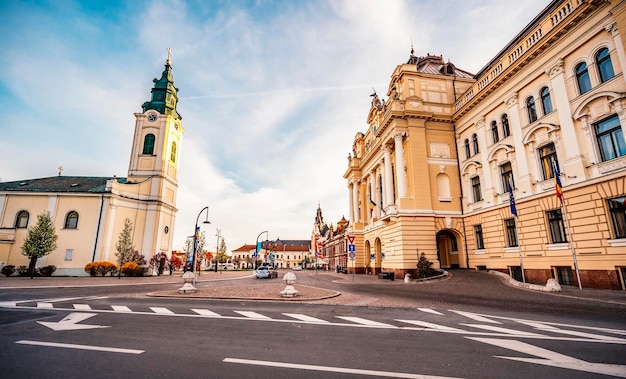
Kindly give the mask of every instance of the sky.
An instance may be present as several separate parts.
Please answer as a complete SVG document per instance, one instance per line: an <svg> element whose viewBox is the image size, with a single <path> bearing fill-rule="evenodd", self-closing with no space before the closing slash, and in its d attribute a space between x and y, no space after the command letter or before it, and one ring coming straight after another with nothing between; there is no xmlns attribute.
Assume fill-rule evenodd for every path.
<svg viewBox="0 0 626 379"><path fill-rule="evenodd" d="M349 219L349 195L344 175L355 134L366 131L372 90L385 95L394 67L407 62L412 46L416 56L440 55L465 71L476 73L550 3L546 0L530 0L514 3L501 0L263 0L249 1L227 0L89 0L82 1L62 0L36 1L0 0L3 72L0 76L0 102L4 121L0 125L0 182L56 176L61 165L65 176L127 176L135 119L145 101L149 101L153 78L160 78L170 46L174 83L179 90L178 108L185 131L179 155L179 184L173 250L181 250L187 237L191 235L200 212L207 205L210 225L202 225L208 249L217 244L217 228L230 251L260 239L280 240L310 239L318 204L327 223L335 226L342 217Z"/></svg>

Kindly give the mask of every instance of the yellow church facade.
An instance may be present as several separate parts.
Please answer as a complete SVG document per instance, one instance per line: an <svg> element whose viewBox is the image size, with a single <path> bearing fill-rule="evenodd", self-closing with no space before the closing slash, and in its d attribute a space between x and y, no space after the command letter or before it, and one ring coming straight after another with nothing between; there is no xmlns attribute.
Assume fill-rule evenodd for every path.
<svg viewBox="0 0 626 379"><path fill-rule="evenodd" d="M168 58L161 79L155 78L150 100L142 104L143 112L134 114L136 118L127 178L79 176L63 176L61 170L56 177L29 179L0 183L0 262L4 265L28 265L28 259L21 254L21 247L30 227L37 223L37 215L49 211L58 236L57 248L50 254L38 260L37 267L52 265L58 267L54 275L86 275L84 268L87 263L94 261L106 261L117 262L116 247L126 219L131 220L133 245L148 260L158 252L171 252L176 212L176 197L178 185L178 158L184 132L180 116L176 110L178 89L174 86L171 63Z"/></svg>
<svg viewBox="0 0 626 379"><path fill-rule="evenodd" d="M624 289L626 272L626 149L625 136L626 56L623 37L626 26L626 4L622 1L553 1L474 76L437 56L415 57L412 52L408 62L395 67L384 101L375 94L367 118L368 130L356 134L345 177L348 183L350 214L349 234L355 237L356 253L354 267L357 272L395 271L397 276L414 271L422 251L436 267L498 270L531 283L544 284L548 278L556 278L563 284L587 287ZM564 208L556 194L556 174L562 187Z"/></svg>

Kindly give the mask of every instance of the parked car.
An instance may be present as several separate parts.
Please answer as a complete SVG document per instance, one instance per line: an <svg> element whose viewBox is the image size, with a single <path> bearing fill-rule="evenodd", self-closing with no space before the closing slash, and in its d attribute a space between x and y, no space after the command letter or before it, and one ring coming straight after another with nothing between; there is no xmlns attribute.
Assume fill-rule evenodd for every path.
<svg viewBox="0 0 626 379"><path fill-rule="evenodd" d="M293 265L292 270L296 271L300 271L302 270L302 266L298 265L295 266L294 267Z"/></svg>
<svg viewBox="0 0 626 379"><path fill-rule="evenodd" d="M257 279L264 278L277 278L279 273L275 270L267 266L263 266L258 268L255 272L255 276Z"/></svg>

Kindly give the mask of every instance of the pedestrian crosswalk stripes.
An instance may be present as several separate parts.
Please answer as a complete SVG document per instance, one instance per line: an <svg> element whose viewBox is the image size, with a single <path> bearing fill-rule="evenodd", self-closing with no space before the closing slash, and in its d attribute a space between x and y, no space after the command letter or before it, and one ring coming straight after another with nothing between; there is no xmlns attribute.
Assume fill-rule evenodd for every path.
<svg viewBox="0 0 626 379"><path fill-rule="evenodd" d="M474 313L464 311L423 308L411 313L415 318L396 318L389 320L377 320L355 316L327 315L320 317L317 311L315 316L302 313L289 313L271 312L267 314L246 310L229 309L218 312L214 310L202 308L168 307L147 307L140 304L126 306L126 305L78 302L73 299L43 299L0 302L0 307L9 308L36 309L67 311L83 311L108 313L149 314L164 316L186 316L257 321L292 322L332 326L345 326L379 328L402 330L427 331L461 334L477 336L521 337L526 338L613 343L626 345L626 330L564 324ZM92 298L83 298L87 301L96 300ZM469 319L474 323L466 323Z"/></svg>

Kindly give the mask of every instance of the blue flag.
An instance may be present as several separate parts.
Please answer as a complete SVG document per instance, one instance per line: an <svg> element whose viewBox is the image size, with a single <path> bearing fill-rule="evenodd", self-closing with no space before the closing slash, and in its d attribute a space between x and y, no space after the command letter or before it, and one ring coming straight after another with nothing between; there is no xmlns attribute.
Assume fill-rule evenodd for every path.
<svg viewBox="0 0 626 379"><path fill-rule="evenodd" d="M516 217L518 216L516 207L515 200L513 192L513 189L510 178L509 180L508 187L509 191L510 209L512 214Z"/></svg>

